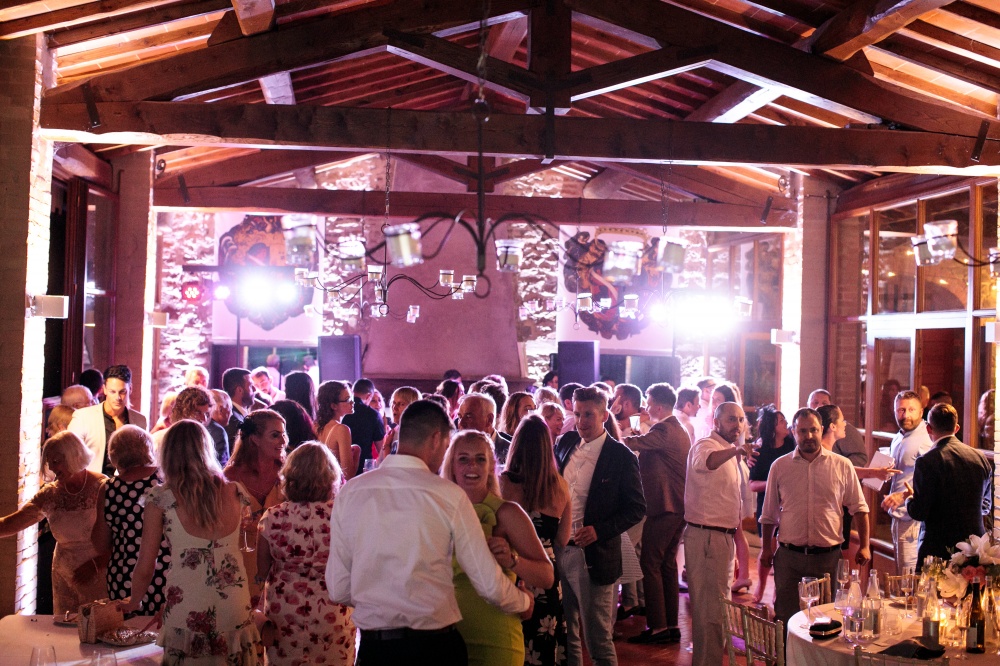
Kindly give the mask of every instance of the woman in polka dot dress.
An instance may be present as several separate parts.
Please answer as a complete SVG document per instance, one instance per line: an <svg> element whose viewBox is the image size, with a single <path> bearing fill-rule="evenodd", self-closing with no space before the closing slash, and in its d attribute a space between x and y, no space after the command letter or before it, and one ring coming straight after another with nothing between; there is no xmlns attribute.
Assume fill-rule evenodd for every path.
<svg viewBox="0 0 1000 666"><path fill-rule="evenodd" d="M153 443L147 431L127 424L113 434L108 445L108 455L119 474L103 484L97 506L99 514L93 533L94 546L108 559L107 580L110 599L125 599L131 596L132 573L137 561L143 528L142 518L143 510L141 499L147 489L160 484L159 471L153 460ZM160 610L165 600L163 590L166 572L170 559L168 542L163 538L157 558L155 572L142 603L142 614L151 615Z"/></svg>

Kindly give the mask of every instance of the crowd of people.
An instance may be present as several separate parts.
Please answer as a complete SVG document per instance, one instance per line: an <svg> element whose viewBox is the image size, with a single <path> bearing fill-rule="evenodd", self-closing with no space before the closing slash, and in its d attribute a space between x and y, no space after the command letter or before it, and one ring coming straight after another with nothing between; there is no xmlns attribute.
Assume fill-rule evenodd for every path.
<svg viewBox="0 0 1000 666"><path fill-rule="evenodd" d="M990 466L982 455L957 440L958 414L949 404L936 404L924 417L919 394L901 390L892 402L899 433L891 444L892 465L870 467L863 437L821 388L789 420L773 404L759 408L751 430L736 385L707 377L690 387L565 383L550 375L537 390L510 392L503 377L493 374L466 387L457 372L449 372L434 394L399 386L386 401L370 380L317 382L308 371L275 377L271 367L228 369L213 392L204 368L186 372L183 388L167 396L154 427L129 406L131 371L121 365L108 368L99 387L69 386L50 416L42 457L47 482L33 499L0 522L0 536L10 535L45 520L57 544L52 562L53 611L60 616L96 599L119 599L124 612L159 616L166 664L469 664L497 666L583 664L583 646L596 666L617 665L614 623L637 613L645 614L647 628L627 641L641 646L680 643L679 602L683 584L689 592L694 665L721 664L724 642L722 600L752 586L746 524L754 522L762 541L752 598L760 603L773 570L775 616L785 622L799 609L797 582L803 576L835 575L838 560L851 554L859 566L871 560L869 511L859 480L871 478L892 482L881 508L890 513L897 565L901 571L973 534L983 535L983 514L990 509ZM677 565L682 544L686 571Z"/></svg>

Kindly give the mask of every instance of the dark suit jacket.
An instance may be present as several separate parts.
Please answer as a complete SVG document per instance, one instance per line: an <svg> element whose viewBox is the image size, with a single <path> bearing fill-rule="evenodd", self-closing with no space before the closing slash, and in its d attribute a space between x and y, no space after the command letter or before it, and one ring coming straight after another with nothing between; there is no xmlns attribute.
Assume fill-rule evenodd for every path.
<svg viewBox="0 0 1000 666"><path fill-rule="evenodd" d="M239 429L245 418L234 409L231 414L229 421L225 429L227 436L232 448L235 448L235 446Z"/></svg>
<svg viewBox="0 0 1000 666"><path fill-rule="evenodd" d="M361 455L359 459L359 467L356 473L362 473L364 461L372 458L372 444L377 441L381 443L385 436L385 429L383 420L377 411L366 405L360 399L354 398L354 412L343 417L342 423L350 429L351 433L352 443L361 446Z"/></svg>
<svg viewBox="0 0 1000 666"><path fill-rule="evenodd" d="M639 522L645 514L645 503L637 458L628 448L608 435L596 464L584 512L583 521L584 526L593 526L597 535L597 541L584 549L590 577L593 583L599 585L609 585L615 583L622 574L621 549L621 534ZM561 436L555 451L561 474L582 438L574 431Z"/></svg>
<svg viewBox="0 0 1000 666"><path fill-rule="evenodd" d="M211 419L207 428L212 437L219 465L224 467L230 456L229 438L226 429Z"/></svg>
<svg viewBox="0 0 1000 666"><path fill-rule="evenodd" d="M991 468L984 455L952 436L937 441L933 449L916 459L912 484L914 493L907 503L909 516L921 522L917 563L922 563L926 555L949 558L948 549L972 535L982 536L984 532L983 514L989 503Z"/></svg>
<svg viewBox="0 0 1000 666"><path fill-rule="evenodd" d="M684 514L684 497L688 454L691 447L691 442L687 432L676 417L672 415L662 421L655 423L646 434L624 438L624 444L631 449L639 452L639 467L646 504L646 516L652 517L667 513Z"/></svg>

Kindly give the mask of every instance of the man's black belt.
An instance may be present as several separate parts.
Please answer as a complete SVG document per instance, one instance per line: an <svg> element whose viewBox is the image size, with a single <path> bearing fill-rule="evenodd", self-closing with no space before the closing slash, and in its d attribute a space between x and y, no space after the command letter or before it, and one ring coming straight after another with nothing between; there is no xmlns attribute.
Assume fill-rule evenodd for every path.
<svg viewBox="0 0 1000 666"><path fill-rule="evenodd" d="M716 531L731 535L735 535L737 531L737 528L726 528L715 526L704 525L688 522L687 524L688 526L706 530Z"/></svg>
<svg viewBox="0 0 1000 666"><path fill-rule="evenodd" d="M823 554L841 550L841 544L823 547L813 546L801 546L785 543L780 543L780 546L785 548L791 551L808 555L815 554Z"/></svg>
<svg viewBox="0 0 1000 666"><path fill-rule="evenodd" d="M400 628L376 630L361 630L362 640L388 641L419 638L437 635L442 635L450 633L457 630L455 624L438 629L422 630L407 628Z"/></svg>

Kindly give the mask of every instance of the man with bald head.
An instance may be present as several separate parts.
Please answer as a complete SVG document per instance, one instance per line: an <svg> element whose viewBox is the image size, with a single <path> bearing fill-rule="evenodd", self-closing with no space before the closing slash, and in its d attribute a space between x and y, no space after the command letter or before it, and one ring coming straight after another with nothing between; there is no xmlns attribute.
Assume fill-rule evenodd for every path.
<svg viewBox="0 0 1000 666"><path fill-rule="evenodd" d="M856 562L860 568L870 560L868 509L858 477L848 460L825 449L821 444L823 428L820 413L804 407L794 414L791 426L797 449L775 460L769 472L762 513L763 539L760 561L763 566L773 566L775 583L775 616L787 626L789 618L799 610L798 581L805 576L820 578L827 573L835 579L843 538L843 507L855 518L859 540Z"/></svg>
<svg viewBox="0 0 1000 666"><path fill-rule="evenodd" d="M735 535L740 526L743 513L738 464L742 457L751 465L756 454L750 443L737 445L746 427L746 416L739 404L727 402L720 405L715 412L713 431L692 446L688 455L684 501L684 516L687 523L684 533L684 549L691 606L693 653L692 666L717 666L722 662L725 638L723 598L730 599L735 551Z"/></svg>
<svg viewBox="0 0 1000 666"><path fill-rule="evenodd" d="M72 408L74 410L80 409L97 404L91 391L86 387L79 384L68 386L62 393L60 400L61 405Z"/></svg>

